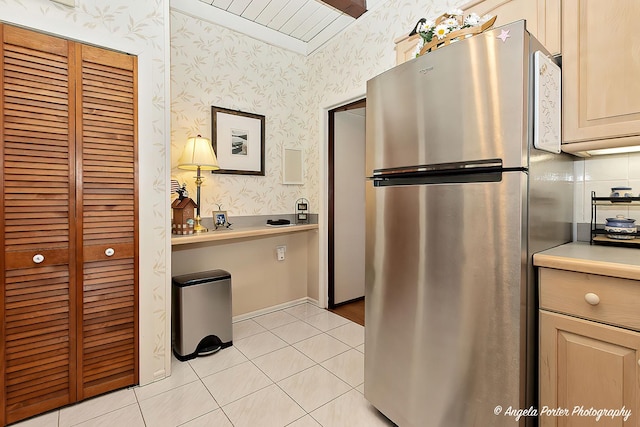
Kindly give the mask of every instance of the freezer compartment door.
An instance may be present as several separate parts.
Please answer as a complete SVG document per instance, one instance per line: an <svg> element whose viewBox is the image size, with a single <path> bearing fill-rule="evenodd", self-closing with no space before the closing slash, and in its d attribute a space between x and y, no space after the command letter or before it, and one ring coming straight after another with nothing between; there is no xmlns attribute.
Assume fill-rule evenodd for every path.
<svg viewBox="0 0 640 427"><path fill-rule="evenodd" d="M512 418L493 415L495 406L521 408L525 369L526 333L526 243L523 234L525 213L526 173L507 171L499 182L491 182L375 187L369 181L367 191L365 374L365 397L394 422L403 426L423 426L427 419L429 426L514 426Z"/></svg>
<svg viewBox="0 0 640 427"><path fill-rule="evenodd" d="M427 54L398 66L368 81L366 119L367 156L366 175L371 177L373 170L406 166L471 161L494 158L501 159L505 167L526 167L527 157L529 106L529 37L523 20L512 24L481 34ZM503 40L498 37L505 30L509 36Z"/></svg>

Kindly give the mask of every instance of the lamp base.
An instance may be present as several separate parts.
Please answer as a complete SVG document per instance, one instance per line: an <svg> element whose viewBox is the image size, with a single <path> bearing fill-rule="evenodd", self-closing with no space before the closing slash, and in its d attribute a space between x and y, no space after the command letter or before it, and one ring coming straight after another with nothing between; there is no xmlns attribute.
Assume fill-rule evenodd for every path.
<svg viewBox="0 0 640 427"><path fill-rule="evenodd" d="M208 232L208 229L201 225L200 220L201 222L201 218L198 214L195 219L194 229L194 233L197 233Z"/></svg>

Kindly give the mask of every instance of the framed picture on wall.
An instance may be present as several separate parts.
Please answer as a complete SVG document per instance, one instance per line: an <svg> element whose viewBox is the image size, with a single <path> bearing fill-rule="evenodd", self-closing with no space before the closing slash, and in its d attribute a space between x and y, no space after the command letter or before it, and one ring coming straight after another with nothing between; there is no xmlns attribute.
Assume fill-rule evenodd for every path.
<svg viewBox="0 0 640 427"><path fill-rule="evenodd" d="M220 168L212 173L254 175L265 176L264 166L265 152L265 116L212 106L212 143Z"/></svg>

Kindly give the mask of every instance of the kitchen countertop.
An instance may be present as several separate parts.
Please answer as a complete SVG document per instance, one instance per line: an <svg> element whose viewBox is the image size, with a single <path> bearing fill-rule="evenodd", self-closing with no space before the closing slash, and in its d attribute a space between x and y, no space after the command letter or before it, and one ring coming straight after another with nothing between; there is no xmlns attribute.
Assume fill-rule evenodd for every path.
<svg viewBox="0 0 640 427"><path fill-rule="evenodd" d="M245 227L234 229L221 229L197 234L187 235L172 235L171 240L172 246L215 241L230 240L245 238L254 238L258 237L291 233L318 229L318 224L305 224L299 225L294 224L286 226L274 226Z"/></svg>
<svg viewBox="0 0 640 427"><path fill-rule="evenodd" d="M622 278L640 280L640 250L636 248L628 248L596 245L592 245L586 242L572 242L533 255L534 266L543 267Z"/></svg>

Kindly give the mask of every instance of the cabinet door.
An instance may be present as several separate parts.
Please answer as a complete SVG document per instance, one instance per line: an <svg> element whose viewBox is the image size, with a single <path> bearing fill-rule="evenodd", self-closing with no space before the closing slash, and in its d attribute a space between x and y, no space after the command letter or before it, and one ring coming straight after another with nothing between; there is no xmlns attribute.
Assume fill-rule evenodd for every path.
<svg viewBox="0 0 640 427"><path fill-rule="evenodd" d="M524 19L527 21L527 30L535 37L554 55L559 54L561 46L560 41L560 0L483 0L472 2L462 7L466 15L473 12L481 16L488 14L497 16L494 28Z"/></svg>
<svg viewBox="0 0 640 427"><path fill-rule="evenodd" d="M74 186L73 176L74 156L70 148L74 145L73 123L68 116L75 100L70 90L70 65L74 58L67 41L0 24L2 35L0 81L0 135L3 165L1 172L3 191L1 215L2 263L3 278L0 306L1 335L0 346L1 401L0 424L10 423L75 401L75 353L74 256L70 253L75 233L70 214L73 208Z"/></svg>
<svg viewBox="0 0 640 427"><path fill-rule="evenodd" d="M79 87L77 120L79 127L77 154L81 164L78 173L78 216L82 221L78 244L80 248L78 270L80 298L82 311L78 325L80 338L78 349L78 398L82 399L112 390L138 383L137 308L137 257L136 130L136 59L128 55L87 46L78 46L79 67L78 74L82 74L82 83Z"/></svg>
<svg viewBox="0 0 640 427"><path fill-rule="evenodd" d="M540 426L567 426L636 425L640 408L639 399L640 371L638 365L640 361L640 333L541 310L540 315L540 409L544 406L551 408L568 408L570 415L575 407L602 409L619 409L623 407L631 411L631 416L624 424L621 418L612 419L603 417L598 423L595 417L581 416L564 416L554 417L541 415Z"/></svg>
<svg viewBox="0 0 640 427"><path fill-rule="evenodd" d="M461 7L465 16L471 13L475 13L481 16L488 14L497 17L494 28L524 19L527 21L527 30L541 42L552 55L557 55L561 53L561 0L475 0ZM396 40L396 65L400 64L414 58L414 52L419 38L406 36Z"/></svg>
<svg viewBox="0 0 640 427"><path fill-rule="evenodd" d="M563 142L572 142L627 137L640 134L640 57L640 34L637 30L637 22L640 15L640 3L636 0L613 0L604 2L584 0L564 0L563 8Z"/></svg>
<svg viewBox="0 0 640 427"><path fill-rule="evenodd" d="M419 41L420 36L416 35L411 36L405 36L395 41L396 45L396 65L398 65L415 58L415 53L417 45Z"/></svg>

